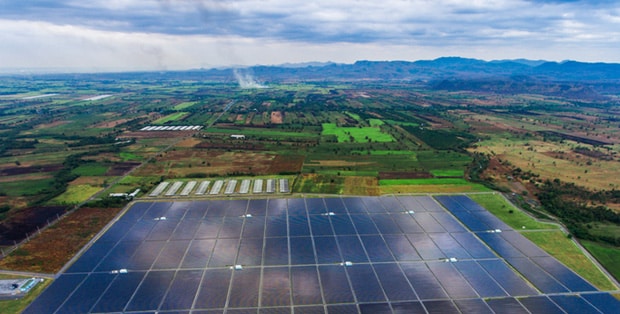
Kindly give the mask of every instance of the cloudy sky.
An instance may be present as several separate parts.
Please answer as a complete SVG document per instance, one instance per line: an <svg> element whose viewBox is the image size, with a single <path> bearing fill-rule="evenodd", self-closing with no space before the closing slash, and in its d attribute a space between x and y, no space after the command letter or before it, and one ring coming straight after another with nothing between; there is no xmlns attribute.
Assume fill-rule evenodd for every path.
<svg viewBox="0 0 620 314"><path fill-rule="evenodd" d="M620 1L611 0L308 0L8 0L0 0L0 69L56 69L77 71L164 70L235 65L275 64L312 61L329 61L349 63L359 60L409 60L432 59L443 56L461 56L488 60L522 58L534 59L620 62Z"/></svg>

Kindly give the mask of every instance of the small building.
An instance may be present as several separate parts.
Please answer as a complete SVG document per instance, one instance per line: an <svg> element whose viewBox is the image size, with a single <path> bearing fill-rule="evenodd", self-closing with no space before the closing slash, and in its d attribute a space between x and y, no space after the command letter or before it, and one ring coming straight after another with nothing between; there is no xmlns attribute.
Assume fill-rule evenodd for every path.
<svg viewBox="0 0 620 314"><path fill-rule="evenodd" d="M238 140L247 138L244 136L246 135L242 135L234 134L230 136L232 139L236 139Z"/></svg>

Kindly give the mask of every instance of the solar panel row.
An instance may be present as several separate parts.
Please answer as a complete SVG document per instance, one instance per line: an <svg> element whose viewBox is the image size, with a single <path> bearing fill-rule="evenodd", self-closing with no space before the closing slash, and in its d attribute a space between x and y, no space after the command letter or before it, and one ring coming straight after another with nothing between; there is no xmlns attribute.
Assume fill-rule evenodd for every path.
<svg viewBox="0 0 620 314"><path fill-rule="evenodd" d="M211 181L201 181L200 184L196 181L190 181L186 184L181 181L177 181L170 185L170 182L162 182L148 195L151 197L158 197L165 191L164 195L169 197L177 195L184 196L188 196L193 193L195 195L206 195ZM217 195L221 193L222 188L224 188L224 194L228 195L235 194L248 194L250 191L250 186L253 180L254 183L252 191L253 194L259 194L263 192L264 179L251 180L247 179L242 180L238 190L237 187L238 181L233 179L228 181L220 180L215 181L209 193L211 195ZM277 181L273 179L266 179L265 193L276 193L276 182L279 182L279 193L290 193L289 183L288 179L280 179ZM194 191L197 184L198 188Z"/></svg>
<svg viewBox="0 0 620 314"><path fill-rule="evenodd" d="M472 233L430 197L365 197L361 198L327 198L176 202L137 202L28 308L24 313L99 313L156 311L160 313L327 313L421 313L441 311L452 313L500 313L511 312L552 313L580 309L580 313L613 313L619 303L611 295L590 290L590 286L580 286L580 278L555 260L533 249L508 230L501 233ZM505 235L508 243L534 255L530 257L508 257L516 264L529 260L554 278L564 276L576 282L557 281L566 290L551 294L538 291L477 237L483 235ZM524 269L533 265L522 263Z"/></svg>

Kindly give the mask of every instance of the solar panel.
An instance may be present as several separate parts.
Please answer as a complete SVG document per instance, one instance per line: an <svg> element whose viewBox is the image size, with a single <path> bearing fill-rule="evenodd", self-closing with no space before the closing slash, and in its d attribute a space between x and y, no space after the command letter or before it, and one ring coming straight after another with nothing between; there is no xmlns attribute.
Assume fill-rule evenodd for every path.
<svg viewBox="0 0 620 314"><path fill-rule="evenodd" d="M215 200L191 202L136 202L63 273L23 313L103 313L126 312L196 313L326 313L422 313L439 311L472 313L509 312L551 313L557 310L612 313L620 302L607 293L601 292L514 231L493 232L469 230L468 219L487 225L476 218L481 210L464 197L437 197L440 202L450 208L446 211L431 197L354 197L232 200ZM456 219L462 212L465 221Z"/></svg>

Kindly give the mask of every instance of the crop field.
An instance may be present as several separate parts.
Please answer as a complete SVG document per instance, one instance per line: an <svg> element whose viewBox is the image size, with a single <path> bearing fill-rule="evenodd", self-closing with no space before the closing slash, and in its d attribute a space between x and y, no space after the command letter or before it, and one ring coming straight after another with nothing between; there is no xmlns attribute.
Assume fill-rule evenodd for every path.
<svg viewBox="0 0 620 314"><path fill-rule="evenodd" d="M322 125L323 129L322 135L327 136L332 135L337 137L338 142L344 143L349 142L353 143L384 142L391 142L395 140L388 134L382 132L380 128L376 127L339 127L333 123L326 123Z"/></svg>
<svg viewBox="0 0 620 314"><path fill-rule="evenodd" d="M76 185L70 184L67 189L64 193L51 200L51 204L76 204L85 201L93 195L101 190L101 187L93 186L86 184L82 184Z"/></svg>
<svg viewBox="0 0 620 314"><path fill-rule="evenodd" d="M178 112L163 117L154 121L153 120L153 124L160 125L175 121L181 120L190 114L187 112Z"/></svg>

